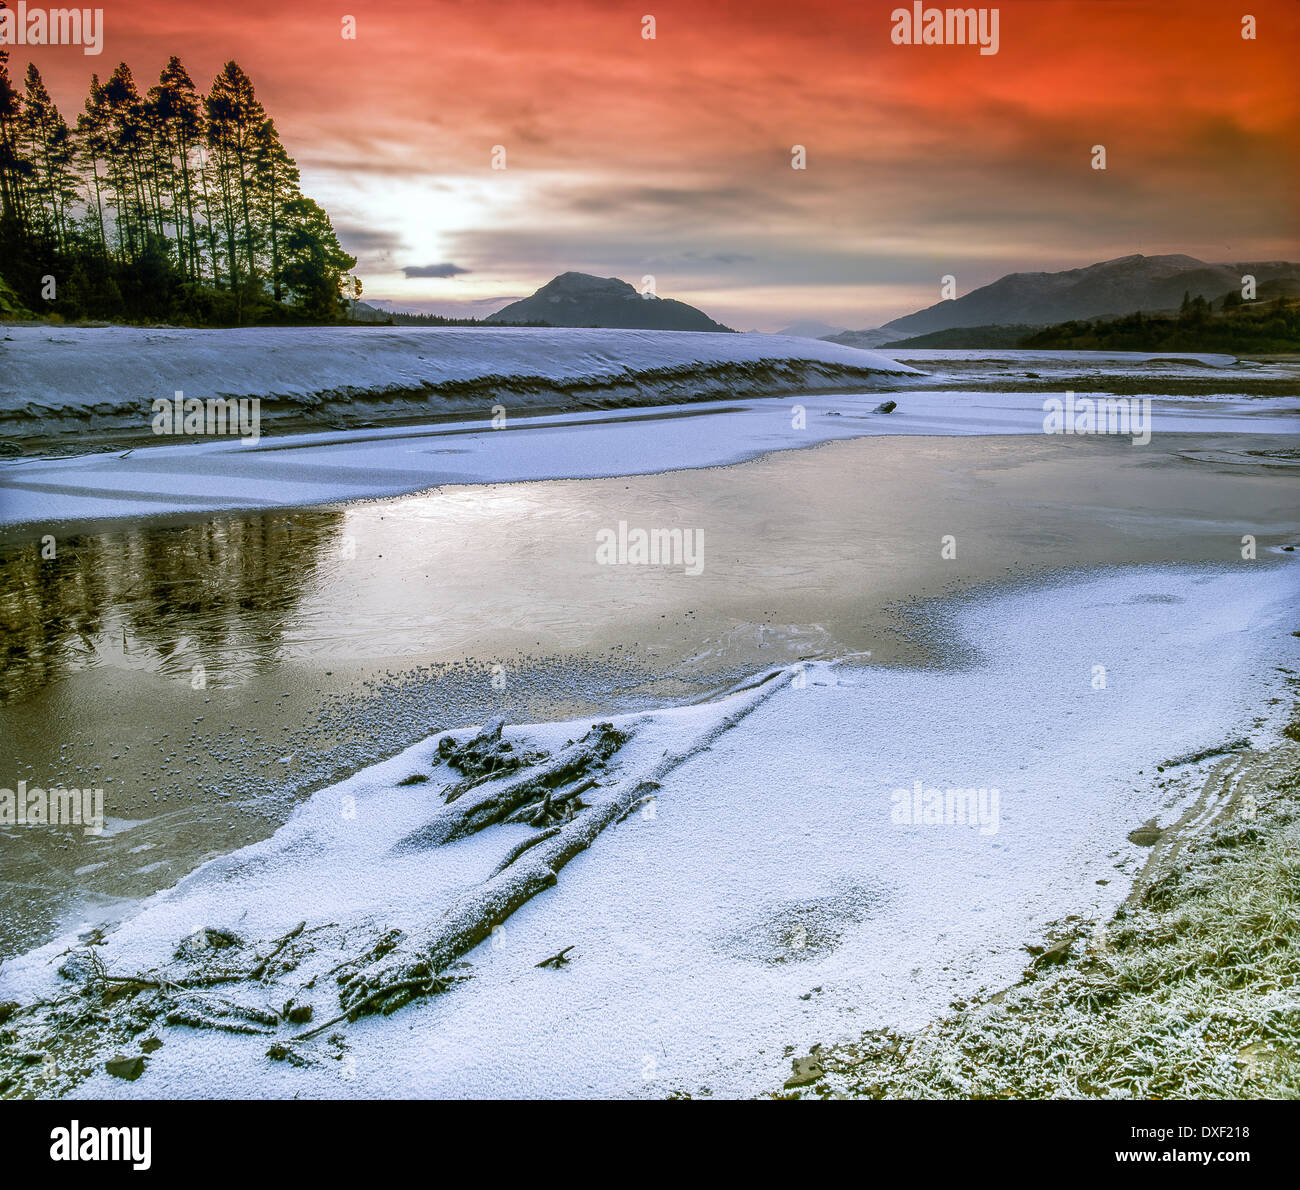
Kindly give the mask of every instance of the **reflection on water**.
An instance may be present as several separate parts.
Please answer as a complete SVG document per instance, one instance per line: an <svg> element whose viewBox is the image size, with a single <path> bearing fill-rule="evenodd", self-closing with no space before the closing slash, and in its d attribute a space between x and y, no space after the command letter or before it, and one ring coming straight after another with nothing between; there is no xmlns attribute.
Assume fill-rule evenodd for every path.
<svg viewBox="0 0 1300 1190"><path fill-rule="evenodd" d="M334 510L218 515L178 527L159 523L59 539L49 559L38 542L0 548L0 787L105 787L106 813L128 827L99 839L0 829L0 955L28 947L81 920L102 920L133 899L171 885L203 859L270 834L305 795L434 731L505 715L511 723L609 713L707 696L756 670L807 658L870 654L870 665L933 662L953 655L942 631L903 614L908 602L1031 573L1094 565L1237 561L1243 523L1275 542L1295 530L1292 478L1268 467L1210 466L1187 457L1188 450L1277 449L1276 439L1182 437L1136 452L1126 442L1077 438L867 438L765 458L739 467L624 478L454 488ZM688 576L680 566L600 565L597 536L621 523L702 533L704 572ZM951 560L939 548L948 534L961 544ZM204 666L206 683L194 686L193 666Z"/></svg>
<svg viewBox="0 0 1300 1190"><path fill-rule="evenodd" d="M285 625L328 551L337 550L342 512L327 510L250 516L224 516L189 525L131 529L0 548L0 703L19 700L65 673L101 663L110 638L127 664L133 659L165 674L181 674L200 664L216 676L243 664L268 665L277 661Z"/></svg>
<svg viewBox="0 0 1300 1190"><path fill-rule="evenodd" d="M1210 472L1181 458L1100 440L868 438L769 457L737 468L611 479L459 487L338 509L215 516L179 526L155 524L60 539L50 559L39 541L0 548L0 704L36 712L41 693L80 671L152 676L165 700L185 695L194 666L204 666L208 691L236 691L292 667L303 687L338 689L342 677L382 678L415 665L503 662L527 668L543 658L637 657L662 677L702 681L801 657L871 650L876 663L928 656L926 642L909 640L890 610L895 600L925 597L1021 571L1123 561L1225 559L1218 523L1229 500L1260 500L1255 524L1271 525L1294 503L1271 474ZM704 573L687 575L680 566L600 565L595 554L598 535L621 523L693 531L703 543ZM950 535L963 543L954 560L942 557L937 544ZM72 721L82 707L59 707Z"/></svg>

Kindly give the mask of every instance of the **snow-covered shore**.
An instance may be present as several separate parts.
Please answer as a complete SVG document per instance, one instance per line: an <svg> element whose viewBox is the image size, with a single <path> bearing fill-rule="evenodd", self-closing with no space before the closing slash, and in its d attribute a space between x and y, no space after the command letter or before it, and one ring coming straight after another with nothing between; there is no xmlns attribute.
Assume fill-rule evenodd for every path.
<svg viewBox="0 0 1300 1190"><path fill-rule="evenodd" d="M65 430L149 430L152 400L183 392L187 398L259 398L264 433L279 423L329 425L332 419L435 417L504 405L508 411L651 405L779 392L869 386L875 377L908 375L916 370L870 351L790 336L599 329L500 328L248 328L213 330L12 326L0 338L0 438L15 441Z"/></svg>
<svg viewBox="0 0 1300 1190"><path fill-rule="evenodd" d="M1117 376L1141 393L1205 372L1269 380L1270 369L1220 356L1149 357L1133 353L929 353L919 362L943 374L936 380L876 353L790 336L567 329L276 328L214 331L11 327L0 341L0 445L26 452L0 460L0 526L64 525L166 514L308 506L408 494L441 485L642 474L732 464L766 453L866 435L1040 434L1044 428L1044 400L1074 386L1080 398L1107 395ZM1217 394L1188 399L1149 400L1151 432L1300 433L1293 398ZM242 440L232 415L228 433L164 436L152 433L152 401L186 399L258 400L259 432ZM891 415L874 414L883 386L894 390L900 408ZM1042 391L1018 391L1027 375ZM1009 386L984 392L990 376Z"/></svg>
<svg viewBox="0 0 1300 1190"><path fill-rule="evenodd" d="M292 1048L306 1065L271 1060L266 1050L308 1026L272 1023L287 1002L312 1005L316 1024L340 1011L334 967L356 957L381 968L437 930L443 910L489 899L493 877L537 828L501 822L439 845L448 811L438 790L457 776L440 763L436 737L316 794L274 837L209 863L146 903L96 950L112 974L178 976L177 944L203 926L240 940L210 959L223 969L266 957L302 921L266 978L183 995L187 1012L249 1010L250 1035L162 1023L145 1025L163 1041L135 1083L106 1076L101 1058L73 1093L94 1096L659 1096L674 1092L750 1095L781 1084L793 1052L882 1025L916 1027L960 996L1013 981L1027 959L1021 947L1067 915L1108 916L1147 854L1126 835L1150 816L1168 823L1195 794L1208 764L1176 759L1244 737L1267 747L1276 731L1258 713L1287 687L1278 665L1294 666L1297 643L1290 633L1298 572L1285 562L1241 571L1137 568L936 608L929 631L952 635L972 663L930 671L816 664L713 703L615 720L632 738L610 757L582 798L595 807L654 770L661 786L561 870L556 886L528 900L448 973L469 978L390 1016L369 1017ZM997 810L976 824L898 821L895 791L916 786L998 790ZM72 935L5 964L0 998L66 994L70 984L56 974ZM560 750L590 722L506 729L516 749ZM536 965L568 947L568 963L550 968Z"/></svg>

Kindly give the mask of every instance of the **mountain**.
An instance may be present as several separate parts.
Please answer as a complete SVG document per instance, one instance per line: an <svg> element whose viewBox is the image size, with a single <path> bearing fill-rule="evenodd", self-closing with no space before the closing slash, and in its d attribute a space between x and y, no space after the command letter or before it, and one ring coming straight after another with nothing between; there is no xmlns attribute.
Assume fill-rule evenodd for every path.
<svg viewBox="0 0 1300 1190"><path fill-rule="evenodd" d="M630 284L615 278L601 278L577 272L566 272L553 279L529 297L513 303L489 316L486 321L493 323L544 323L554 326L725 332L731 329L713 321L698 309L678 301L640 294Z"/></svg>
<svg viewBox="0 0 1300 1190"><path fill-rule="evenodd" d="M1300 279L1300 264L1279 261L1211 264L1186 255L1145 256L1136 254L1082 268L1052 273L1012 273L955 300L947 300L890 322L884 329L914 335L960 327L1018 324L1047 325L1071 320L1128 314L1137 311L1176 311L1185 292L1212 300L1233 289L1240 291L1242 275L1253 274L1259 283Z"/></svg>
<svg viewBox="0 0 1300 1190"><path fill-rule="evenodd" d="M856 331L848 330L822 337L827 341L861 349L872 350L910 337L908 332L896 329L876 328Z"/></svg>
<svg viewBox="0 0 1300 1190"><path fill-rule="evenodd" d="M952 328L920 335L896 338L881 346L911 349L929 349L1014 348L1022 345L1022 340L1044 328L1037 325L1013 324L999 324L975 327Z"/></svg>
<svg viewBox="0 0 1300 1190"><path fill-rule="evenodd" d="M830 340L833 335L847 332L845 327L835 326L814 320L802 320L795 322L775 333L782 335Z"/></svg>
<svg viewBox="0 0 1300 1190"><path fill-rule="evenodd" d="M344 299L347 319L354 322L387 322L391 316L391 312L380 308L366 302L354 299Z"/></svg>

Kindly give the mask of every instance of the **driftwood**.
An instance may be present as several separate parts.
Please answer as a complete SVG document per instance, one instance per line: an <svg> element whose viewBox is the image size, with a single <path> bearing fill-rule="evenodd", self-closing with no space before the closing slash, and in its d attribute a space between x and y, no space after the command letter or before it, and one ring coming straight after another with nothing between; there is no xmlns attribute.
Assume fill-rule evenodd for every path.
<svg viewBox="0 0 1300 1190"><path fill-rule="evenodd" d="M552 837L559 832L559 826L553 826L530 838L523 841L510 850L503 860L493 871L494 876L505 870L526 851Z"/></svg>
<svg viewBox="0 0 1300 1190"><path fill-rule="evenodd" d="M300 922L293 930L280 939L272 951L256 965L250 975L251 979L258 980L262 979L270 963L285 947L291 941L304 931L306 924L305 920Z"/></svg>
<svg viewBox="0 0 1300 1190"><path fill-rule="evenodd" d="M548 827L557 821L567 821L578 811L586 807L580 796L598 785L596 778L589 778L565 789L547 790L541 802L531 802L510 814L502 820L507 823L524 823L540 827Z"/></svg>
<svg viewBox="0 0 1300 1190"><path fill-rule="evenodd" d="M501 738L504 725L504 717L496 717L483 726L472 738L458 743L453 737L445 736L440 740L438 750L440 760L462 773L463 780L449 789L446 795L446 802L455 801L471 788L487 780L498 778L518 769L545 760L546 752L517 752L510 743Z"/></svg>
<svg viewBox="0 0 1300 1190"><path fill-rule="evenodd" d="M176 1002L166 1010L165 1020L168 1025L183 1025L204 1029L214 1029L243 1034L270 1034L281 1023L278 1014L223 998L191 996L187 999Z"/></svg>
<svg viewBox="0 0 1300 1190"><path fill-rule="evenodd" d="M687 758L708 747L777 690L786 671L780 669L766 676L746 692L736 709L678 753L668 753L647 771L612 786L607 796L578 813L570 822L522 851L516 849L509 861L482 885L461 895L425 933L408 938L384 957L339 976L343 1017L353 1019L384 1003L383 991L411 982L427 984L481 942L522 905L557 882L560 869L593 843L603 829L627 816L658 790L664 777ZM543 768L551 781L572 774L579 763L593 763L626 738L609 724L598 724L577 744L565 749ZM538 773L526 773L507 784L512 792L502 797L500 787L484 801L473 804L471 821L495 822L520 799L544 787L544 778ZM446 822L439 820L416 834L424 839L443 841L463 834L465 822L458 820L454 831Z"/></svg>
<svg viewBox="0 0 1300 1190"><path fill-rule="evenodd" d="M342 998L346 1009L360 1008L373 996L375 989L408 979L415 966L431 972L443 970L491 935L493 929L540 892L556 883L560 869L594 842L596 836L626 808L650 791L645 781L634 781L605 801L586 810L551 837L525 852L515 862L480 886L457 899L430 932L416 942L416 955L400 949L374 966L357 972L343 984Z"/></svg>
<svg viewBox="0 0 1300 1190"><path fill-rule="evenodd" d="M95 992L104 1006L143 992L155 993L146 1010L148 1018L161 1017L167 1024L248 1034L272 1032L289 1009L282 1013L209 994L216 987L262 982L275 973L275 962L298 937L335 925L328 922L308 930L304 920L274 942L265 957L252 956L253 966L227 966L206 970L200 965L212 947L212 939L219 940L218 952L243 950L245 944L232 933L206 927L185 938L177 949L177 955L183 956L188 969L169 974L166 969L145 974L117 975L108 972L100 955L90 950L83 957L85 990Z"/></svg>
<svg viewBox="0 0 1300 1190"><path fill-rule="evenodd" d="M82 985L77 995L29 1007L3 1006L11 1019L30 1032L30 1018L59 1011L61 1004L83 1002L85 1028L105 1027L103 1041L127 1039L156 1022L248 1034L273 1034L272 1056L295 1062L289 1047L365 1015L395 1012L415 998L443 992L469 975L456 970L464 956L534 896L555 884L563 867L593 843L601 832L646 804L672 769L714 742L778 688L782 670L733 695L731 713L671 753L634 770L612 759L632 736L603 722L553 755L524 752L525 762L504 774L489 767L478 789L440 808L436 818L398 846L421 847L457 839L517 814L541 829L509 847L493 874L421 927L370 935L364 951L327 973L338 984L339 1012L320 1024L307 1027L309 1007L296 994L316 984L319 974L274 1009L260 1000L301 958L305 935L328 926L307 927L302 921L283 936L253 945L228 930L204 928L180 943L170 964L136 975L111 975L94 949L67 962L67 977ZM570 945L535 965L558 970L570 962ZM231 998L238 990L217 987L242 983L255 995L247 1003ZM494 750L495 724L480 743ZM288 1037L285 1025L306 1030Z"/></svg>
<svg viewBox="0 0 1300 1190"><path fill-rule="evenodd" d="M543 960L535 965L537 968L550 967L554 967L558 968L566 964L570 961L567 957L569 951L573 950L575 946L571 945L564 948L558 953Z"/></svg>
<svg viewBox="0 0 1300 1190"><path fill-rule="evenodd" d="M462 976L446 977L425 977L397 981L377 989L351 1005L346 1011L315 1027L292 1038L294 1042L308 1040L334 1025L347 1021L354 1020L372 1005L380 1005L385 1013L389 1013L413 999L415 994L428 995L443 991L452 983L466 977Z"/></svg>
<svg viewBox="0 0 1300 1190"><path fill-rule="evenodd" d="M441 845L472 834L504 818L525 803L569 782L583 778L592 766L601 763L625 743L628 737L607 722L594 726L581 740L548 759L502 781L494 782L475 798L467 796L449 804L431 821L396 843L393 850L400 854Z"/></svg>

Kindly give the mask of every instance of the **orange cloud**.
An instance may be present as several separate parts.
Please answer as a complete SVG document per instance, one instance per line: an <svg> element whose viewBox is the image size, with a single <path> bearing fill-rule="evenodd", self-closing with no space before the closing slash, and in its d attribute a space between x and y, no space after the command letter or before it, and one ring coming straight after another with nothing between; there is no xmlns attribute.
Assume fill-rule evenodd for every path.
<svg viewBox="0 0 1300 1190"><path fill-rule="evenodd" d="M889 39L895 2L714 2L354 0L326 8L315 1L106 0L104 55L52 47L31 52L69 118L80 106L89 74L125 58L145 83L177 52L202 86L232 56L249 71L305 176L351 240L371 295L448 305L528 292L556 272L578 267L633 278L656 271L661 293L725 295L729 322L781 320L771 295L789 295L789 318L801 314L799 292L827 319L861 326L931 300L940 273L958 273L964 289L1014 269L1068 267L1134 251L1179 251L1215 259L1297 256L1300 6L1289 0L1251 0L1258 36L1243 41L1240 13L1216 0L1003 0L996 56L957 46L897 46ZM470 270L454 279L423 275L432 259ZM791 170L791 146L804 145L809 168ZM1107 146L1107 170L1090 168L1093 145ZM506 147L509 169L489 168L494 145ZM356 19L356 40L341 37L343 10ZM641 36L646 9L655 15L655 39ZM11 67L20 76L25 52L16 49Z"/></svg>

